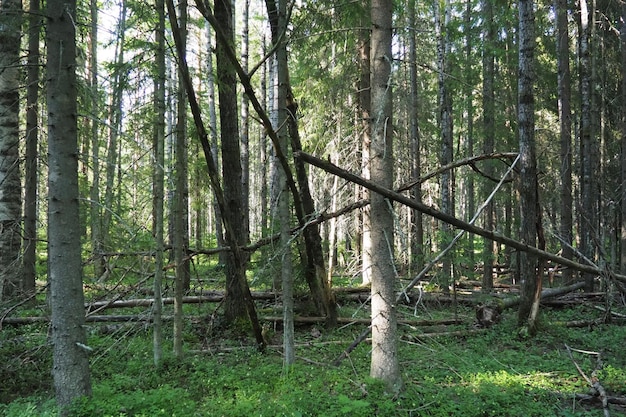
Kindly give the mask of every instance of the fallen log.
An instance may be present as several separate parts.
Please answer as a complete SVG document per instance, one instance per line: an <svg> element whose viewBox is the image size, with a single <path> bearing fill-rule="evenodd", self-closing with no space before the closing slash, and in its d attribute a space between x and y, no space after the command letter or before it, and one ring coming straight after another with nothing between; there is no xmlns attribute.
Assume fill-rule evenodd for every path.
<svg viewBox="0 0 626 417"><path fill-rule="evenodd" d="M409 320L397 319L398 324L404 324L414 326L423 326L446 325L461 324L465 321L458 319L426 320ZM294 316L294 322L299 323L308 323L313 324L324 323L327 319L324 317ZM338 323L347 323L365 324L369 325L371 322L371 318L361 318L339 317L337 320ZM262 320L276 322L283 322L283 316L265 316L259 318Z"/></svg>

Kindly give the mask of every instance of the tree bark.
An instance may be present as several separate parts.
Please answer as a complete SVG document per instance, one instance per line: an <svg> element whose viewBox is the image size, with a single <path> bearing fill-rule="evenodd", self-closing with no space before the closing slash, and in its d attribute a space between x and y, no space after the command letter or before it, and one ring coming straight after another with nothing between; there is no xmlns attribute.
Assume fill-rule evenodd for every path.
<svg viewBox="0 0 626 417"><path fill-rule="evenodd" d="M522 0L519 4L519 68L518 91L518 118L520 161L519 193L520 199L520 242L533 247L537 245L538 221L538 201L537 178L534 131L535 127L535 110L534 85L535 79L534 56L535 45L533 0ZM520 305L518 312L518 324L522 329L527 328L528 333L532 335L536 330L536 310L541 292L541 271L537 271L537 257L525 251L520 256L520 279L522 288Z"/></svg>
<svg viewBox="0 0 626 417"><path fill-rule="evenodd" d="M21 185L19 155L19 124L18 120L20 105L19 95L20 75L20 45L22 17L22 7L21 0L2 0L0 12L0 195L0 301L5 297L12 297L18 295L21 290L21 278L22 270L20 261L21 241Z"/></svg>
<svg viewBox="0 0 626 417"><path fill-rule="evenodd" d="M168 13L170 17L170 23L179 59L179 64L194 121L206 163L212 188L218 205L221 212L225 212L227 207L223 191L221 187L219 173L211 152L211 148L208 138L208 133L202 120L200 107L195 94L189 73L189 69L185 60L181 58L181 49L182 43L177 25L175 8L172 0L167 0ZM259 349L263 350L265 346L261 328L247 281L243 275L239 283L242 287L243 301ZM231 221L231 216L222 218L225 234L225 241L229 244L235 270L245 271L245 257L238 243L235 231ZM215 29L219 29L219 25L215 18L201 1L196 1L196 5L203 15ZM222 42L227 40L224 34L218 31ZM234 52L225 45L229 55Z"/></svg>
<svg viewBox="0 0 626 417"><path fill-rule="evenodd" d="M561 185L560 194L561 198L560 205L560 236L566 244L562 245L563 258L573 259L573 253L571 247L573 236L573 207L572 184L572 150L571 117L571 106L570 101L571 97L570 64L569 58L570 48L568 21L567 15L568 11L567 0L555 0L555 6L557 17L557 48L558 70L558 108L560 127L559 133L560 151L560 171ZM569 283L573 278L570 270L566 269L563 274L564 283Z"/></svg>
<svg viewBox="0 0 626 417"><path fill-rule="evenodd" d="M421 137L419 127L419 94L418 85L416 31L414 30L416 23L416 0L409 0L409 10L408 14L410 31L409 38L409 57L410 87L410 107L409 116L410 132L411 178L419 178L421 175ZM421 269L424 259L424 241L423 218L422 213L418 210L411 210L411 253L410 270L412 271ZM410 195L415 201L422 202L422 194L421 183L419 182L410 187Z"/></svg>
<svg viewBox="0 0 626 417"><path fill-rule="evenodd" d="M153 234L155 241L155 258L154 291L155 302L153 306L153 360L156 367L160 366L162 361L162 348L163 334L161 317L162 313L162 291L164 244L164 174L165 158L164 154L165 136L165 115L166 111L165 90L166 65L165 60L165 13L163 0L156 0L156 7L158 18L158 23L155 31L156 45L155 63L156 73L154 80L154 115L153 152L154 165L153 170Z"/></svg>
<svg viewBox="0 0 626 417"><path fill-rule="evenodd" d="M83 396L89 396L91 392L88 352L84 327L84 299L82 283L81 244L81 224L79 220L79 202L77 140L77 92L76 73L75 12L76 4L75 0L50 0L47 4L47 21L46 42L48 50L47 66L48 146L48 267L50 290L51 324L53 352L53 376L57 402L63 414L72 401Z"/></svg>
<svg viewBox="0 0 626 417"><path fill-rule="evenodd" d="M397 347L397 327L394 290L395 276L393 247L394 243L393 216L391 202L378 193L370 193L372 255L371 307L372 329L372 346L370 375L384 382L388 391L396 393L401 390L402 382L399 367ZM392 55L391 49L392 35L392 2L387 0L372 0L371 5L372 32L371 37L371 98L372 108L371 131L372 137L370 159L371 180L387 188L391 188L393 180L393 162L392 85L391 81Z"/></svg>
<svg viewBox="0 0 626 417"><path fill-rule="evenodd" d="M178 76L177 105L176 139L175 150L175 188L173 224L173 246L176 269L174 314L173 345L174 355L181 358L183 354L183 305L182 301L184 293L190 289L190 276L189 259L186 255L189 246L188 213L188 200L189 196L188 181L188 166L186 116L187 103L182 77ZM179 26L181 30L182 51L186 53L187 35L187 9L188 5L186 0L182 0L179 4Z"/></svg>
<svg viewBox="0 0 626 417"><path fill-rule="evenodd" d="M436 28L438 32L438 52L439 122L441 145L440 163L444 166L452 162L453 158L453 135L452 98L448 78L450 69L448 63L451 46L448 31L450 19L450 7L449 0L445 0L443 4L438 2L435 6L436 18ZM441 208L444 213L454 215L453 186L453 171L444 171L440 178ZM449 292L449 284L452 278L452 251L449 256L443 257L440 283L444 292ZM443 223L441 227L440 243L442 248L448 246L452 238L452 231L449 224Z"/></svg>
<svg viewBox="0 0 626 417"><path fill-rule="evenodd" d="M593 262L595 255L594 237L596 236L595 220L597 215L596 202L594 198L594 165L593 161L594 147L592 120L592 102L591 82L592 75L590 46L591 38L591 30L589 21L591 14L588 9L586 0L580 0L580 18L579 49L580 71L581 111L580 118L580 197L581 205L579 225L580 231L580 251ZM585 273L584 279L587 283L585 289L588 293L594 291L594 276Z"/></svg>
<svg viewBox="0 0 626 417"><path fill-rule="evenodd" d="M30 0L30 13L28 19L29 24L28 35L28 54L26 120L26 132L24 186L24 227L23 250L23 289L26 295L35 295L36 267L37 217L38 159L39 124L38 119L39 108L40 66L40 44L42 19L40 15L40 0Z"/></svg>
<svg viewBox="0 0 626 417"><path fill-rule="evenodd" d="M226 211L221 211L221 215L228 218L233 228L234 238L238 245L245 245L243 205L242 200L242 173L239 128L238 122L236 74L233 66L223 50L234 45L233 13L232 4L229 0L216 0L215 5L215 16L222 32L228 39L217 39L216 48L217 72L221 147L223 188L226 207ZM241 302L243 298L241 281L246 279L245 274L246 262L236 265L231 253L226 254L226 284L227 296L224 304L226 322L233 323L238 319L245 318L247 314L245 304Z"/></svg>
<svg viewBox="0 0 626 417"><path fill-rule="evenodd" d="M482 35L483 39L482 70L483 74L482 100L483 114L482 122L483 128L483 154L489 154L494 151L495 125L495 102L494 89L495 67L495 38L494 17L492 0L481 0L483 21ZM482 259L483 263L482 288L484 292L491 292L493 285L493 269L495 249L495 242L484 238L483 243ZM488 230L494 230L494 206L492 202L485 207L484 214L483 227ZM485 200L490 193L490 182L484 179L481 183L482 197ZM484 170L486 178L493 176L493 165L492 161L487 161Z"/></svg>
<svg viewBox="0 0 626 417"><path fill-rule="evenodd" d="M621 218L620 251L620 273L626 275L626 3L622 3L621 10L622 14L621 18L622 22L620 29L621 57L621 112L622 117L621 120Z"/></svg>

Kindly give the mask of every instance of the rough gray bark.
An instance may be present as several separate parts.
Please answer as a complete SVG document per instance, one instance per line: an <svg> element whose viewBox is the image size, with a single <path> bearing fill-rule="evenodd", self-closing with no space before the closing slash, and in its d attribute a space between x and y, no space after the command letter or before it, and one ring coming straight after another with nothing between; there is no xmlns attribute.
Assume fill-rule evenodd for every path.
<svg viewBox="0 0 626 417"><path fill-rule="evenodd" d="M570 64L569 60L570 48L568 21L567 15L568 11L567 0L555 0L555 5L557 21L557 48L558 70L558 108L560 127L559 135L560 149L560 171L561 185L560 194L561 198L560 205L560 236L566 244L562 244L562 253L564 258L573 259L573 252L571 248L573 236L573 207L572 184L572 154L571 109L570 99L571 97ZM564 282L569 283L572 279L572 270L566 269L563 273Z"/></svg>
<svg viewBox="0 0 626 417"><path fill-rule="evenodd" d="M519 194L520 198L520 242L534 247L537 245L538 207L537 174L535 148L534 84L535 80L534 57L535 42L534 33L534 21L533 0L520 0L519 5L519 42L518 119L520 163ZM538 303L541 292L541 278L537 271L537 257L530 253L524 251L520 256L520 277L522 289L518 314L518 325L531 334L535 333Z"/></svg>
<svg viewBox="0 0 626 417"><path fill-rule="evenodd" d="M160 366L162 361L162 343L163 339L162 318L162 289L164 254L164 176L165 154L164 148L165 144L165 115L166 111L165 90L166 67L165 60L165 6L163 0L156 0L156 8L159 19L155 30L156 46L155 62L156 70L154 81L154 107L153 156L154 160L153 173L153 232L155 243L154 303L153 308L153 361L156 366Z"/></svg>
<svg viewBox="0 0 626 417"><path fill-rule="evenodd" d="M241 154L242 176L242 211L244 218L243 225L245 237L245 242L248 243L250 239L250 171L249 108L249 100L244 93L241 98ZM244 70L248 73L249 49L249 20L250 0L245 0L242 8L241 57L241 64Z"/></svg>
<svg viewBox="0 0 626 417"><path fill-rule="evenodd" d="M20 261L21 239L21 185L19 155L19 135L18 124L19 108L20 65L19 51L21 34L22 12L21 0L2 0L0 11L0 301L5 297L15 296L21 291L21 274L22 270Z"/></svg>
<svg viewBox="0 0 626 417"><path fill-rule="evenodd" d="M39 121L38 123L40 74L40 43L42 19L40 15L40 0L30 0L30 13L28 19L28 55L26 111L26 136L24 174L24 226L23 249L23 290L26 295L31 295L35 293L36 267L37 216L38 157Z"/></svg>
<svg viewBox="0 0 626 417"><path fill-rule="evenodd" d="M46 42L48 50L47 64L48 148L48 268L50 291L51 325L53 352L53 367L52 372L58 405L63 411L74 399L91 394L88 352L84 327L84 299L82 283L81 244L80 238L82 232L79 217L78 161L77 148L77 104L75 23L76 19L75 12L76 2L72 0L50 0L47 4L47 21Z"/></svg>
<svg viewBox="0 0 626 417"><path fill-rule="evenodd" d="M483 117L482 121L483 129L483 154L489 154L494 151L495 133L495 102L494 89L495 67L495 32L493 18L494 17L492 0L481 0L483 21L482 35L483 39L483 56L482 60L483 82L482 97ZM488 239L484 239L482 255L483 265L482 290L489 293L493 287L493 269L495 249L495 242ZM488 230L494 230L494 206L490 202L484 210L483 227ZM481 184L482 198L486 199L491 192L488 180L483 180ZM493 176L493 165L491 161L486 161L484 172L486 176Z"/></svg>
<svg viewBox="0 0 626 417"><path fill-rule="evenodd" d="M398 361L397 342L397 325L394 288L395 276L393 247L394 243L393 216L391 202L378 193L370 193L372 257L371 306L372 330L372 346L370 375L384 382L388 391L396 393L400 391L402 384ZM371 92L372 116L370 160L371 181L391 189L393 180L393 161L392 84L391 79L392 57L391 47L392 35L392 2L387 0L372 0L371 5L372 32L371 37Z"/></svg>

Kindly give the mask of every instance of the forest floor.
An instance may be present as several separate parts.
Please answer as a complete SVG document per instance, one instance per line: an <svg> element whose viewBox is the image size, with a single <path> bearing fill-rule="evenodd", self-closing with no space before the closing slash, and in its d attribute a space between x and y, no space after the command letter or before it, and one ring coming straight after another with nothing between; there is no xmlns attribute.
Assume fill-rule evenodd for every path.
<svg viewBox="0 0 626 417"><path fill-rule="evenodd" d="M283 369L280 330L273 322L265 322L270 345L264 353L257 352L249 332L223 331L209 325L208 318L189 320L185 332L185 358L178 360L167 353L160 368L153 367L152 338L150 327L140 323L93 323L88 325L88 345L94 349L91 358L93 397L77 403L70 415L91 417L154 416L475 416L605 416L626 416L626 406L615 403L626 398L626 326L621 323L571 326L574 320L601 318L603 314L591 300L573 306L542 308L540 332L534 338L520 339L516 333L516 309L505 310L500 321L488 329L476 330L474 307L424 303L419 308L403 306L400 312L405 320L459 320L458 324L435 324L425 327L406 322L399 325L399 351L404 389L397 397L387 395L380 383L369 378L370 345L367 340L361 343L337 366L331 365L365 328L364 323L342 323L333 331L316 324L297 324L297 364L287 371ZM56 416L50 375L51 353L46 322L16 326L4 324L0 333L0 415L9 417ZM590 385L585 376L602 386L613 402L605 410L597 397L589 397ZM345 303L340 310L341 317L368 316L367 306ZM201 317L216 307L197 304L185 307L186 314ZM612 311L626 315L626 307L616 302ZM171 339L165 339L164 352L171 352ZM171 335L168 322L164 333Z"/></svg>

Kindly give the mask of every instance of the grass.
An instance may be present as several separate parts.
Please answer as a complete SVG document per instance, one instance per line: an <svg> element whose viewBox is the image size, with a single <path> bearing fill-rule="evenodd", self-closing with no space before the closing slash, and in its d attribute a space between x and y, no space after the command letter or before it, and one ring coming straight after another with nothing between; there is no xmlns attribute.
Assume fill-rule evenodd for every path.
<svg viewBox="0 0 626 417"><path fill-rule="evenodd" d="M338 368L329 365L363 329L356 325L322 333L320 338L313 338L310 327L298 327L298 363L287 372L283 368L279 349L271 349L262 354L253 349L250 335L210 334L199 324L189 324L185 336L185 346L190 351L182 361L167 356L160 368L152 366L151 330L141 325L122 326L113 333L90 332L89 343L94 349L91 362L93 397L76 402L71 415L77 417L176 416L442 416L482 417L487 416L602 416L602 408L577 402L574 393L587 393L589 389L565 349L564 344L584 350L601 351L604 366L598 376L608 393L615 396L626 396L626 357L623 352L626 328L616 325L603 325L592 328L569 329L550 323L599 314L583 306L561 311L543 310L541 331L537 337L527 340L517 339L514 312L506 312L503 321L487 332L458 337L423 338L419 343L408 338L423 330L401 325L399 349L404 389L397 398L387 395L379 382L369 378L369 345L362 342ZM51 350L47 342L47 326L30 325L18 328L4 327L0 335L0 357L5 358L0 365L0 416L56 416L50 374ZM589 375L595 366L595 357L577 353L574 358ZM611 416L626 416L625 410L611 405ZM456 328L469 328L472 310L462 310L468 322ZM450 315L446 310L430 310L432 315ZM209 346L213 348L212 352L193 353ZM280 341L280 332L273 336Z"/></svg>

